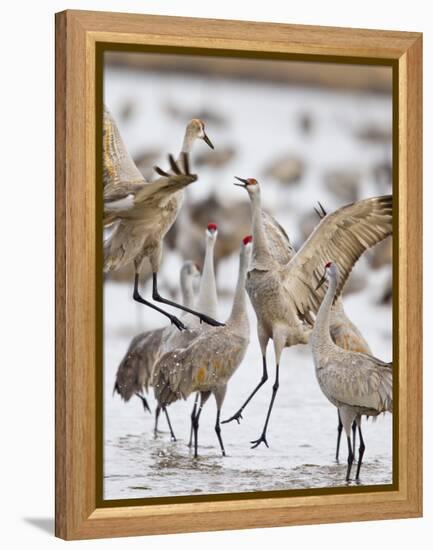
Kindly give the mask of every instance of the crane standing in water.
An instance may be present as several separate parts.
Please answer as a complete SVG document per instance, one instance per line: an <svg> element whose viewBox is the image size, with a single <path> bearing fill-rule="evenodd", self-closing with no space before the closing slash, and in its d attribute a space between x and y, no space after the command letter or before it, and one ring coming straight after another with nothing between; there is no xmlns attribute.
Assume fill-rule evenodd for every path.
<svg viewBox="0 0 433 550"><path fill-rule="evenodd" d="M162 406L166 406L182 398L186 399L191 393L200 392L200 405L193 419L194 439L194 456L198 457L198 436L199 420L202 408L212 393L215 397L217 405L217 413L215 429L223 456L225 456L225 450L221 436L220 419L221 408L225 397L228 382L242 361L249 342L249 324L246 306L245 279L250 258L251 246L251 237L246 237L243 241L241 249L238 279L231 313L224 326L220 327L211 327L194 339L187 347L173 350L163 355L155 366L152 380L156 398Z"/></svg>
<svg viewBox="0 0 433 550"><path fill-rule="evenodd" d="M279 385L279 372L280 360L283 349L292 345L308 343L314 321L314 316L318 310L323 292L323 288L316 293L312 284L313 279L319 280L321 267L329 256L335 257L340 269L341 275L336 295L339 296L354 265L364 251L380 241L392 232L392 196L387 196L370 198L342 207L332 214L325 216L298 252L294 254L288 263L283 265L276 261L266 234L261 205L260 184L253 178L246 179L236 178L247 191L251 202L253 235L253 257L247 276L246 287L257 316L258 326L258 337L263 359L263 374L260 382L239 410L225 422L241 419L243 409L257 391L267 380L266 350L269 339L273 340L276 362L276 374L269 406L262 432L258 439L251 442L254 449L262 443L268 446L266 437L269 420Z"/></svg>
<svg viewBox="0 0 433 550"><path fill-rule="evenodd" d="M215 319L218 314L218 301L214 257L215 247L218 235L218 226L214 223L208 223L205 235L205 254L202 274L196 306L197 310ZM201 333L209 328L209 325L199 324L198 318L188 314L183 318L189 329L185 331L172 333L163 346L163 350L166 352L176 348L183 348ZM200 394L197 391L191 415L191 424L190 437L188 446L192 448L193 430L193 422L197 409Z"/></svg>
<svg viewBox="0 0 433 550"><path fill-rule="evenodd" d="M351 441L351 425L355 421L358 427L360 442L356 479L359 479L360 470L365 449L365 444L361 429L361 415L376 416L387 411L392 412L393 399L392 394L392 363L385 363L368 354L344 350L333 342L330 333L330 312L339 284L339 268L335 262L327 262L325 266L325 273L315 288L319 289L327 279L328 289L319 309L311 337L312 350L316 374L320 388L329 401L337 407L347 437L348 451L348 462L346 476L346 481L350 481L350 474L354 456L354 451Z"/></svg>
<svg viewBox="0 0 433 550"><path fill-rule="evenodd" d="M143 391L147 393L151 380L152 371L155 363L161 353L161 349L164 343L174 331L179 332L171 325L141 333L133 338L125 355L119 365L117 372L113 391L119 394L126 403L135 395L141 399L145 411L151 412ZM194 282L200 273L195 263L188 261L183 264L180 273L180 285L183 304L191 308L194 303ZM156 406L154 432L156 436L161 407ZM174 441L175 437L167 411L164 409L171 436Z"/></svg>
<svg viewBox="0 0 433 550"><path fill-rule="evenodd" d="M331 308L330 319L330 334L334 343L340 347L348 351L353 351L372 355L371 349L360 331L348 317L344 310L342 297L341 296L334 301ZM337 410L338 419L337 434L337 441L335 458L338 463L341 437L343 426L338 409ZM328 214L320 202L315 210L321 220ZM356 433L357 425L355 420L352 425L353 443L353 448L355 448L356 438Z"/></svg>

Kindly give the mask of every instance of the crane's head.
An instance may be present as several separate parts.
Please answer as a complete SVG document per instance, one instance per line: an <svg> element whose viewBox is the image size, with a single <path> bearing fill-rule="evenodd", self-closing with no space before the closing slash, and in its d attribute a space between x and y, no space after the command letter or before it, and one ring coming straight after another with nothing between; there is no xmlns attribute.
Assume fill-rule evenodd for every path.
<svg viewBox="0 0 433 550"><path fill-rule="evenodd" d="M200 119L192 119L187 126L187 133L198 139L202 139L211 149L215 149L211 141L207 135L205 129L205 123Z"/></svg>
<svg viewBox="0 0 433 550"><path fill-rule="evenodd" d="M338 277L338 269L337 265L333 262L329 261L325 264L324 269L324 273L317 285L315 290L317 290L322 286L325 281L329 280L329 276Z"/></svg>
<svg viewBox="0 0 433 550"><path fill-rule="evenodd" d="M247 190L250 196L258 194L260 192L260 188L259 183L256 179L252 178L248 178L246 179L235 176L235 179L242 183L234 183L234 185L241 187L242 187Z"/></svg>
<svg viewBox="0 0 433 550"><path fill-rule="evenodd" d="M217 237L218 233L218 227L216 223L208 223L206 231L206 235L210 240L215 241Z"/></svg>
<svg viewBox="0 0 433 550"><path fill-rule="evenodd" d="M240 261L244 263L244 265L248 265L249 264L252 252L252 241L253 239L251 235L250 235L243 237L242 241L240 253Z"/></svg>

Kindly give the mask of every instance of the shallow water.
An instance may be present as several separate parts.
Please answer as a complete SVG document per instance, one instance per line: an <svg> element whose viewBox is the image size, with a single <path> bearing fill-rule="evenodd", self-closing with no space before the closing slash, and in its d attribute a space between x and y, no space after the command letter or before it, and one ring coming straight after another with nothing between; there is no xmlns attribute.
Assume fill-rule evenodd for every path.
<svg viewBox="0 0 433 550"><path fill-rule="evenodd" d="M230 492L239 492L344 486L347 450L344 435L342 439L339 465L334 461L337 420L336 409L323 397L316 380L309 346L298 346L284 351L280 373L280 385L270 422L268 433L269 449L263 446L251 450L250 442L260 435L270 397L274 374L273 353L268 350L270 378L243 412L243 420L222 425L222 433L227 455L222 458L214 429L216 406L212 398L206 403L200 420L199 439L199 459L194 459L187 445L189 438L189 416L193 403L193 396L186 402L175 403L168 409L177 441L171 442L165 418L161 415L159 425L161 431L155 439L153 432L153 414L145 413L140 400L134 397L126 404L112 394L114 375L128 340L123 332L116 336L112 333L106 345L104 477L104 496L108 499L135 498ZM392 483L392 416L387 414L376 421L363 421L363 432L367 447L361 472L361 485ZM222 414L223 419L231 416L261 377L261 363L258 345L253 336L246 358L230 382ZM110 284L105 291L107 302L121 291L129 289ZM153 413L155 406L152 394L149 399Z"/></svg>
<svg viewBox="0 0 433 550"><path fill-rule="evenodd" d="M340 465L334 461L337 426L337 411L322 394L316 381L310 348L304 345L284 350L280 372L280 387L273 410L268 432L269 449L263 446L251 450L250 441L260 436L271 394L274 372L272 344L268 349L269 380L243 412L243 421L221 426L227 456L222 458L214 429L216 408L212 397L205 406L200 420L199 458L194 460L187 445L189 434L189 416L194 400L176 403L168 409L178 441L171 443L163 414L160 419L161 432L155 440L153 433L153 415L144 412L140 400L134 397L127 405L112 393L115 373L132 337L139 332L161 326L164 318L132 301L132 286L107 281L104 286L105 322L104 345L104 498L110 499L157 497L178 495L345 486L346 441L342 437ZM131 125L119 125L126 142L133 150L154 144L144 130L150 126L163 150L176 151L182 124L164 119L158 100L170 93L179 101L191 106L203 104L206 98L230 116L230 130L207 129L216 146L227 141L236 145L242 151L232 164L217 173L207 168L200 169L200 183L191 187L191 197L206 195L211 188L226 200L238 200L242 191L232 185L234 174L245 176L260 175L266 163L281 151L289 149L300 154L309 167L301 185L288 188L266 182L263 200L297 242L299 217L319 200L330 210L341 205L321 184L323 169L338 166L354 166L362 170L361 197L381 194L371 176L370 166L390 154L386 147L359 144L346 129L362 122L391 120L390 97L349 94L233 82L223 93L217 93L202 79L165 78L161 75L140 75L111 69L105 73L105 100L115 116L121 97L135 98L142 106L138 113L138 120ZM354 271L368 277L365 290L345 298L346 311L365 336L374 354L386 361L392 360L391 308L377 305L377 300L390 268L372 272L362 258ZM360 482L364 485L392 483L392 415L386 415L373 422L362 422L366 449ZM255 315L250 307L251 342L244 360L230 382L222 413L223 420L232 415L259 381L263 369L255 331ZM234 290L238 259L233 257L221 263L218 282L219 290L228 293ZM309 109L316 118L316 132L309 138L299 138L293 118L300 109ZM165 253L160 279L177 286L181 258L175 253ZM225 319L230 309L231 296L221 303L219 318ZM153 412L155 405L152 393L148 398ZM143 295L150 296L150 287L144 287ZM161 92L150 94L150 85Z"/></svg>

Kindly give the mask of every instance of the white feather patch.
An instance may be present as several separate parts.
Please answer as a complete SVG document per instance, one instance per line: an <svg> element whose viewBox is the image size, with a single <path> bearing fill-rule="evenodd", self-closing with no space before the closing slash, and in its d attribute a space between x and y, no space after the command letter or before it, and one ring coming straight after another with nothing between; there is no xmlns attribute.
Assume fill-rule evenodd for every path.
<svg viewBox="0 0 433 550"><path fill-rule="evenodd" d="M109 211L128 210L134 206L134 194L130 194L123 198L116 201L104 202L104 210Z"/></svg>

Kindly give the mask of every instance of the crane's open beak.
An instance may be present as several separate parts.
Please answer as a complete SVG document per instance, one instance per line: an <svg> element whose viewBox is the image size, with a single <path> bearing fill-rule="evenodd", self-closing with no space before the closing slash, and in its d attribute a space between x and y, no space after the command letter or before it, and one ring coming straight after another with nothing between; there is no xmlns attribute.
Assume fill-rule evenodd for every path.
<svg viewBox="0 0 433 550"><path fill-rule="evenodd" d="M205 132L203 138L203 139L208 146L212 149L214 149L214 146L209 138Z"/></svg>
<svg viewBox="0 0 433 550"><path fill-rule="evenodd" d="M315 289L316 292L323 284L326 280L326 271L321 278Z"/></svg>
<svg viewBox="0 0 433 550"><path fill-rule="evenodd" d="M236 179L241 182L242 182L241 184L237 183L234 183L235 186L239 186L245 188L247 187L248 183L249 182L245 179L235 176L235 180Z"/></svg>

